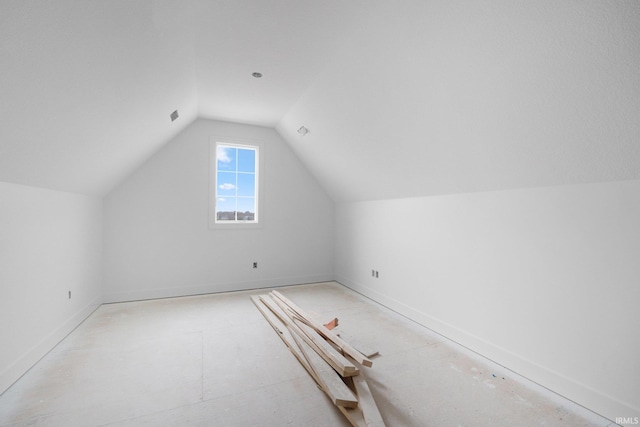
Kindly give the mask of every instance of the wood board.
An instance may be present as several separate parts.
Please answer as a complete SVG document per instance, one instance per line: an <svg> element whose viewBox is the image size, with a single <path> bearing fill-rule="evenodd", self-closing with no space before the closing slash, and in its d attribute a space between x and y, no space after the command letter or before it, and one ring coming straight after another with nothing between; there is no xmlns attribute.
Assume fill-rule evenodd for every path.
<svg viewBox="0 0 640 427"><path fill-rule="evenodd" d="M260 299L280 320L283 324L287 326L291 331L299 336L317 353L339 373L342 377L357 375L359 371L354 364L338 353L330 346L317 334L318 339L300 329L299 324L294 323L294 318L288 312L289 310L281 305L281 302L273 299L268 295L261 295Z"/></svg>
<svg viewBox="0 0 640 427"><path fill-rule="evenodd" d="M314 380L319 387L332 401L354 427L384 427L384 423L359 365L349 353L355 353L357 358L365 361L369 359L343 338L339 337L292 302L281 294L273 293L250 297L253 302L281 339ZM345 366L352 365L359 374L341 377L335 368L322 357L323 353L333 353L343 357L339 351L344 351L346 364L341 364ZM326 337L332 333L336 337ZM328 332L326 335L320 332Z"/></svg>
<svg viewBox="0 0 640 427"><path fill-rule="evenodd" d="M356 361L361 364L368 367L372 366L372 361L358 351L326 327L309 315L302 309L279 292L274 290L270 294L275 296L283 302L300 316L304 318L315 330L327 339L334 343L345 353L352 357Z"/></svg>

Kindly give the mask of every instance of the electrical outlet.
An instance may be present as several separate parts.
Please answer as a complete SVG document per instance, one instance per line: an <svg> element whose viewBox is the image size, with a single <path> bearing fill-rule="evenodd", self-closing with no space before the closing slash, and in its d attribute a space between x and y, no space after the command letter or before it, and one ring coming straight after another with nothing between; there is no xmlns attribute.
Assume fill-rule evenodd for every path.
<svg viewBox="0 0 640 427"><path fill-rule="evenodd" d="M257 269L258 267L258 262L253 262L253 269Z"/></svg>

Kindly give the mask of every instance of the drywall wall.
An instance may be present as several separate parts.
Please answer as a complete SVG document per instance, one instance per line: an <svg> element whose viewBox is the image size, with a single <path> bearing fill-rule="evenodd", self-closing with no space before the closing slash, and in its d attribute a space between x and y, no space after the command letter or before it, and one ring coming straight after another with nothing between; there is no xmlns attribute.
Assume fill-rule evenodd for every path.
<svg viewBox="0 0 640 427"><path fill-rule="evenodd" d="M335 254L336 279L350 287L534 381L609 418L640 416L640 338L640 261L640 180L377 201L341 203L336 205ZM379 279L371 276L371 269L379 271Z"/></svg>
<svg viewBox="0 0 640 427"><path fill-rule="evenodd" d="M201 119L194 122L123 183L106 196L104 203L105 229L105 273L104 296L106 302L224 291L327 280L333 280L333 203L274 130L268 128ZM260 211L261 227L256 229L209 229L210 142L218 137L263 142L260 154L263 161L261 168L263 201ZM254 261L259 263L257 269L251 268Z"/></svg>
<svg viewBox="0 0 640 427"><path fill-rule="evenodd" d="M0 393L7 388L79 324L101 303L102 221L102 200L97 198L0 182L0 325Z"/></svg>

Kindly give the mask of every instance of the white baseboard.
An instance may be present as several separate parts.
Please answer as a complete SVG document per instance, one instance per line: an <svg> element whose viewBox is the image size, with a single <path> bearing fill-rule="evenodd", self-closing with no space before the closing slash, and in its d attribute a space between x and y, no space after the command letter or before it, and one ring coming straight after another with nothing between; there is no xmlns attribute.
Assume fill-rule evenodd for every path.
<svg viewBox="0 0 640 427"><path fill-rule="evenodd" d="M0 373L0 395L4 392L50 351L101 305L101 297L97 297L57 327L8 367Z"/></svg>
<svg viewBox="0 0 640 427"><path fill-rule="evenodd" d="M335 280L353 290L428 328L441 335L525 378L585 408L610 420L614 420L619 417L637 417L640 413L640 409L626 402L593 389L586 385L565 376L553 370L535 363L521 356L431 316L405 303L342 276L337 275Z"/></svg>
<svg viewBox="0 0 640 427"><path fill-rule="evenodd" d="M333 275L318 275L316 276L298 276L271 278L252 281L217 283L212 283L182 286L169 288L149 289L143 289L120 292L104 292L103 299L103 303L111 303L142 300L206 294L276 287L299 284L332 281L334 280Z"/></svg>

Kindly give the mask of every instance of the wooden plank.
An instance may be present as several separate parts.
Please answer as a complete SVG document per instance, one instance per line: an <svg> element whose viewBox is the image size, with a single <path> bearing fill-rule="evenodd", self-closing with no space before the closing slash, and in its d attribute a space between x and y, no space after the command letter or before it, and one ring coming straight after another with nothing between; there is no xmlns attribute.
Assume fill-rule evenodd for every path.
<svg viewBox="0 0 640 427"><path fill-rule="evenodd" d="M343 414L351 424L352 426L357 427L366 427L366 422L363 414L360 408L345 408L338 405L338 408Z"/></svg>
<svg viewBox="0 0 640 427"><path fill-rule="evenodd" d="M331 330L344 341L350 344L355 349L367 358L371 358L375 356L379 355L379 351L372 348L358 339L346 333L341 329L333 328L332 326L337 324L338 319L335 318L328 323L322 325ZM293 317L302 322L310 327L313 327L309 321L293 312ZM340 350L339 346L331 342L333 348ZM314 316L316 322L318 317Z"/></svg>
<svg viewBox="0 0 640 427"><path fill-rule="evenodd" d="M374 357L380 353L369 345L363 342L357 338L345 332L340 328L340 330L335 330L336 334L351 345L357 350L361 353L368 358Z"/></svg>
<svg viewBox="0 0 640 427"><path fill-rule="evenodd" d="M339 353L318 334L315 330L310 328L303 323L299 321L295 315L291 315L285 304L276 298L268 302L274 301L282 311L287 318L283 319L285 324L292 327L293 332L297 333L313 349L343 377L358 375L359 370L354 364Z"/></svg>
<svg viewBox="0 0 640 427"><path fill-rule="evenodd" d="M294 303L279 292L274 290L270 293L274 295L307 321L311 326L323 336L337 345L342 351L350 356L359 363L365 366L372 367L372 361L358 351L330 330L325 327L322 323L317 321Z"/></svg>
<svg viewBox="0 0 640 427"><path fill-rule="evenodd" d="M336 371L305 342L301 337L298 337L296 333L292 333L292 337L299 347L307 361L315 373L320 382L320 386L336 405L340 407L351 408L356 408L358 404L358 400L354 393L350 390L342 380Z"/></svg>
<svg viewBox="0 0 640 427"><path fill-rule="evenodd" d="M305 319L295 315L291 310L282 311L282 306L273 304L274 300L264 294L260 296L251 296L252 301L285 344L307 371L318 385L328 396L354 427L376 427L384 425L367 384L361 376L353 376L345 378L346 384L328 366L311 347L299 338L299 332L294 332L293 327L297 326L304 335L313 334L328 347L329 343L321 339L314 329L304 325ZM289 315L293 315L292 322L298 325L284 323ZM356 396L358 392L362 394L362 399Z"/></svg>
<svg viewBox="0 0 640 427"><path fill-rule="evenodd" d="M263 304L258 296L251 296L252 301L268 322L273 328L291 352L317 383L320 385L314 371L312 369L308 364L307 360L301 352L298 346L294 340L290 332L286 328L284 324Z"/></svg>
<svg viewBox="0 0 640 427"><path fill-rule="evenodd" d="M365 378L362 374L358 376L351 378L356 390L359 403L359 407L362 411L364 418L366 427L384 427L385 425Z"/></svg>
<svg viewBox="0 0 640 427"><path fill-rule="evenodd" d="M312 328L301 322L296 319L293 319L294 323L298 326L303 333L312 340L321 351L329 357L332 362L328 363L332 366L337 365L341 368L337 371L344 377L358 375L360 370L350 361L341 354L325 340Z"/></svg>
<svg viewBox="0 0 640 427"><path fill-rule="evenodd" d="M328 359L327 362L343 376L357 375L359 372L355 367L355 365L351 364L354 370L347 372L338 365L334 364L330 357L325 355L321 349L303 332L299 328L298 326L293 323L293 319L289 317L288 309L284 308L277 304L276 300L272 299L269 295L261 295L260 298L261 302L265 304L286 326L290 331L293 337L296 335L300 336L316 353L321 355L321 357Z"/></svg>
<svg viewBox="0 0 640 427"><path fill-rule="evenodd" d="M341 376L346 377L359 374L359 369L351 362L332 348L317 334L318 339L314 339L312 335L306 335L294 321L295 316L283 303L276 298L272 298L268 296L264 296L260 298L273 312L277 314L284 324L291 327L292 332L297 334L337 371Z"/></svg>

